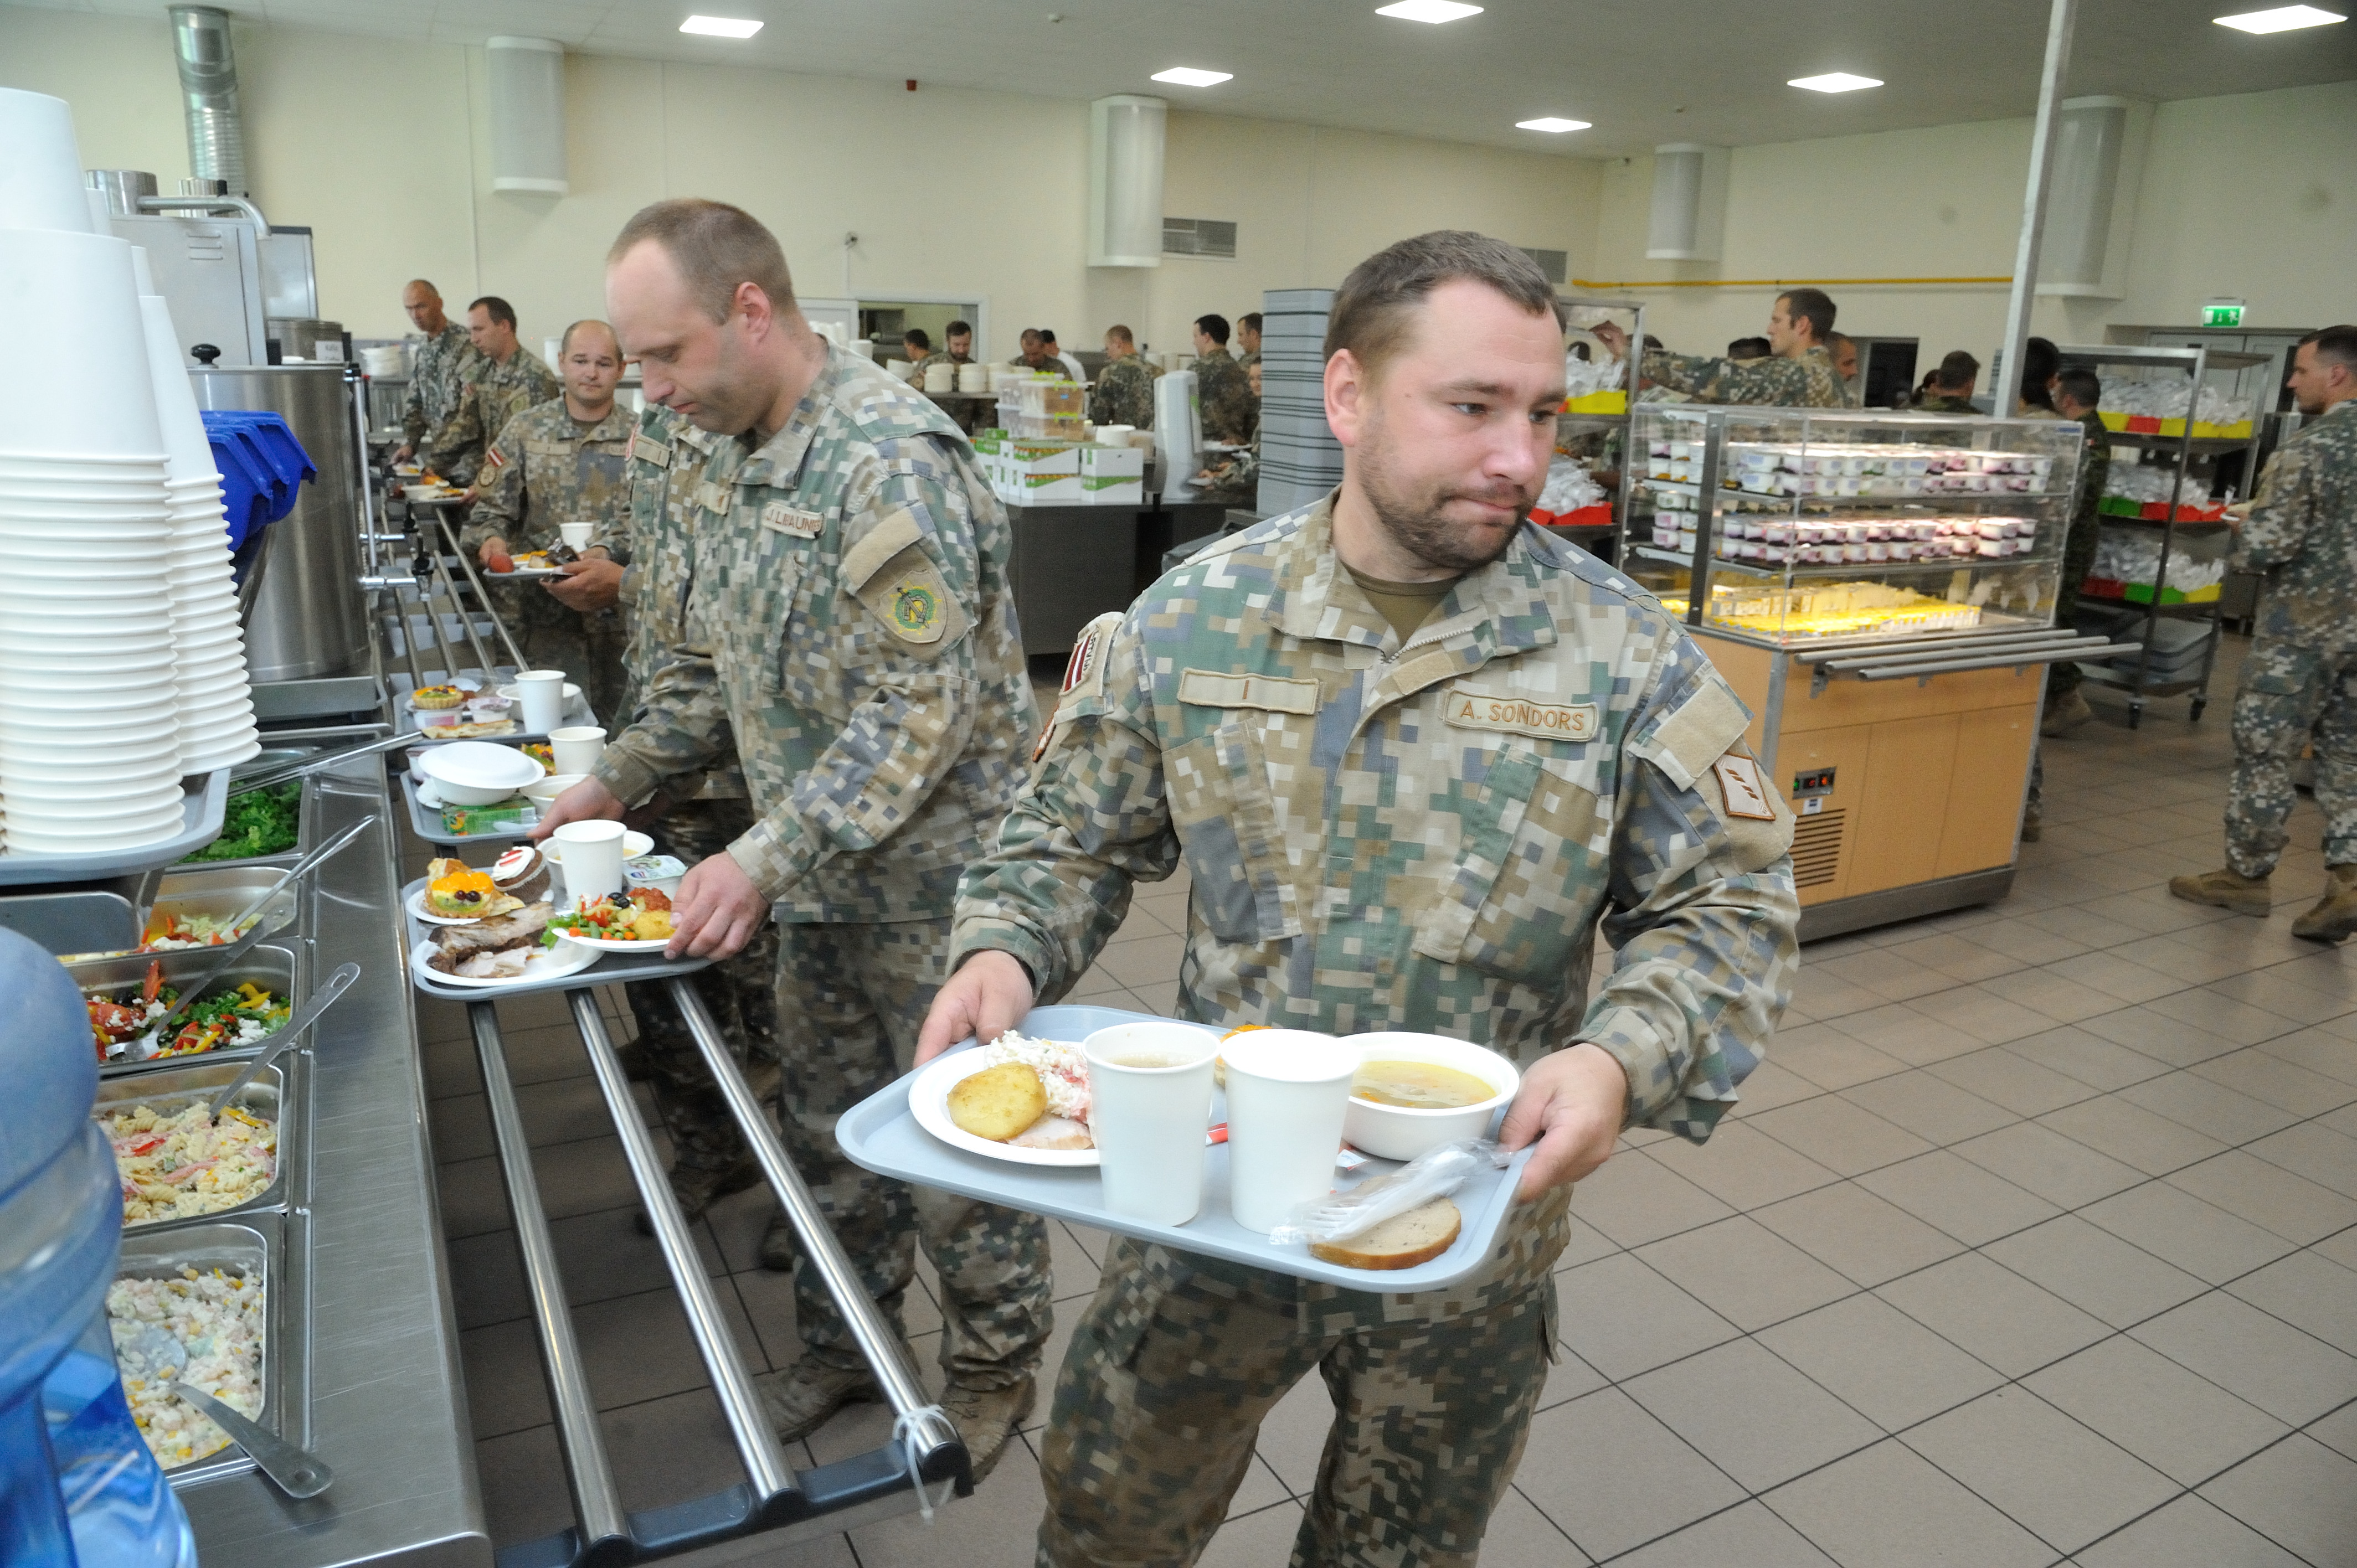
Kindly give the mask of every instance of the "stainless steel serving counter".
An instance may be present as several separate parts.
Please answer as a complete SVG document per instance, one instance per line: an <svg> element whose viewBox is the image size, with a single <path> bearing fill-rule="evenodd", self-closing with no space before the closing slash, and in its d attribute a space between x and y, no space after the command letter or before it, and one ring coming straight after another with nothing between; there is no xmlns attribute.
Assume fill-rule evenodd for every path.
<svg viewBox="0 0 2357 1568"><path fill-rule="evenodd" d="M337 1473L330 1491L307 1502L290 1500L255 1471L181 1488L203 1560L247 1568L311 1568L350 1563L479 1565L493 1562L475 1469L425 1119L425 1092L396 907L396 834L381 757L363 757L322 774L315 795L321 837L376 812L381 825L321 869L306 893L295 931L310 945L313 966L358 961L362 975L314 1031L308 1183L309 1300L309 1433L317 1452Z"/></svg>

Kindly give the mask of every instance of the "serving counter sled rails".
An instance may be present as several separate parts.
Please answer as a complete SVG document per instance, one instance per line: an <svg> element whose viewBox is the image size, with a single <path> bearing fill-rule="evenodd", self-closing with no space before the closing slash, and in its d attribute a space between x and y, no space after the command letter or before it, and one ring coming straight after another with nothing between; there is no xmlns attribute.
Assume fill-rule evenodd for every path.
<svg viewBox="0 0 2357 1568"><path fill-rule="evenodd" d="M2135 656L2138 646L2051 625L2083 434L2075 422L1646 404L1635 418L1622 567L1680 617L1752 714L1748 743L1798 818L1792 852L1804 940L2002 897L2009 886L2048 664Z"/></svg>

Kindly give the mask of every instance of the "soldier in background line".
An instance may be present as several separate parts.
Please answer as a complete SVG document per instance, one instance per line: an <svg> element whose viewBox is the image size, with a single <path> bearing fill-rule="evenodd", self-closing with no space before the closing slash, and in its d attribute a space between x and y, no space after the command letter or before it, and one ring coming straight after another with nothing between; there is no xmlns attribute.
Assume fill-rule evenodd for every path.
<svg viewBox="0 0 2357 1568"><path fill-rule="evenodd" d="M1243 370L1226 349L1231 329L1225 317L1213 314L1198 317L1191 331L1197 358L1193 366L1203 440L1237 446L1250 444L1258 429L1259 403Z"/></svg>
<svg viewBox="0 0 2357 1568"><path fill-rule="evenodd" d="M1641 375L1657 386L1688 393L1695 403L1841 409L1851 403L1826 345L1834 330L1836 307L1829 296L1813 288L1800 288L1777 296L1766 328L1771 357L1745 362L1646 349L1641 360ZM1605 322L1591 329L1616 357L1627 355L1627 332L1616 324Z"/></svg>
<svg viewBox="0 0 2357 1568"><path fill-rule="evenodd" d="M468 371L478 357L466 328L447 319L438 290L428 280L414 279L404 288L404 309L425 339L416 352L400 417L405 439L393 456L397 462L409 460L456 410Z"/></svg>
<svg viewBox="0 0 2357 1568"><path fill-rule="evenodd" d="M559 355L564 371L564 393L511 418L485 453L477 501L459 537L461 546L490 569L495 558L554 549L562 542L558 523L579 521L593 523L592 544L586 553L624 567L630 563L631 480L626 465L633 422L614 397L623 364L612 328L595 319L577 322L566 329ZM626 632L619 611L608 607L585 611L562 602L551 579L487 584L533 668L562 670L581 685L599 725L612 728L627 716L621 706Z"/></svg>
<svg viewBox="0 0 2357 1568"><path fill-rule="evenodd" d="M1297 1568L1469 1568L1516 1465L1557 1340L1553 1269L1567 1236L1568 1183L1604 1162L1624 1124L1706 1138L1761 1054L1789 993L1796 957L1790 809L1743 745L1748 714L1700 650L1648 593L1523 521L1545 478L1565 380L1554 288L1523 251L1480 235L1442 231L1403 242L1358 266L1335 295L1324 394L1346 469L1336 495L1223 540L1083 632L1028 785L960 892L953 973L925 1024L920 1059L974 1032L986 1040L1071 987L1119 926L1134 886L1189 867L1193 889L1177 1012L1219 1029L1258 1024L1331 1033L1422 1029L1488 1045L1525 1064L1503 1142L1536 1149L1491 1257L1458 1285L1420 1294L1372 1294L1119 1239L1060 1371L1042 1446L1041 1565L1193 1563L1248 1469L1260 1421L1305 1375L1321 1373L1338 1413L1292 1554ZM1589 963L1599 922L1618 958L1589 1003Z"/></svg>
<svg viewBox="0 0 2357 1568"><path fill-rule="evenodd" d="M2272 911L2271 873L2289 838L2285 829L2294 802L2290 767L2311 743L2315 753L2315 798L2325 818L2322 847L2329 880L2321 899L2293 922L2294 935L2333 943L2357 932L2357 326L2341 325L2308 336L2298 344L2288 383L2308 423L2274 455L2243 521L2232 566L2261 574L2263 600L2234 703L2233 726L2236 757L2225 811L2226 867L2171 879L2170 891L2179 897L2264 918Z"/></svg>
<svg viewBox="0 0 2357 1568"><path fill-rule="evenodd" d="M1248 370L1262 360L1262 329L1265 318L1261 312L1252 312L1240 317L1236 323L1235 338L1241 351L1237 357L1239 365Z"/></svg>
<svg viewBox="0 0 2357 1568"><path fill-rule="evenodd" d="M427 465L453 483L473 487L489 444L513 416L557 396L562 387L555 374L517 339L517 317L509 303L497 296L482 296L468 306L468 329L476 355L463 371L465 383L449 415L432 435L424 449Z"/></svg>
<svg viewBox="0 0 2357 1568"><path fill-rule="evenodd" d="M1136 350L1133 332L1125 324L1108 328L1103 343L1108 361L1088 393L1088 417L1093 424L1128 425L1142 430L1152 429L1154 414L1154 373Z"/></svg>
<svg viewBox="0 0 2357 1568"><path fill-rule="evenodd" d="M1029 1410L1052 1317L1046 1227L1039 1218L883 1179L845 1161L833 1136L837 1117L911 1066L922 1017L944 973L958 879L1012 798L1037 718L1006 572L1012 543L1006 520L963 438L935 405L870 362L828 346L800 313L776 238L740 209L683 199L654 204L630 220L608 257L608 307L627 351L640 360L645 392L716 438L696 482L682 632L646 682L630 727L608 744L591 778L556 800L533 836L568 821L613 817L736 750L751 795L752 826L689 871L674 898L673 956L728 957L773 918L781 922L776 973L785 1144L869 1292L897 1328L920 1241L942 1283L944 1407L984 1476ZM796 1274L795 1305L802 1357L761 1390L781 1438L807 1437L845 1402L877 1397L870 1373L823 1282L805 1258Z"/></svg>

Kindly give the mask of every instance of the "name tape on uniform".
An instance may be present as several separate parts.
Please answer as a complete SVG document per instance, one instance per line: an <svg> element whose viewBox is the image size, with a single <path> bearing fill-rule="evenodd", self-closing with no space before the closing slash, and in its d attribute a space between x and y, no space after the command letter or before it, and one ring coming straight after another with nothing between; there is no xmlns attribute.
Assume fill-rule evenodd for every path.
<svg viewBox="0 0 2357 1568"><path fill-rule="evenodd" d="M763 507L759 521L761 527L799 538L816 538L823 530L823 523L820 514L793 508L781 501L770 501Z"/></svg>
<svg viewBox="0 0 2357 1568"><path fill-rule="evenodd" d="M1756 763L1750 757L1729 753L1712 765L1720 787L1726 814L1729 817L1770 822L1777 820L1775 811Z"/></svg>
<svg viewBox="0 0 2357 1568"><path fill-rule="evenodd" d="M1584 742L1594 738L1598 729L1598 711L1595 704L1550 704L1516 697L1497 696L1457 687L1445 697L1444 716L1454 726L1570 742Z"/></svg>

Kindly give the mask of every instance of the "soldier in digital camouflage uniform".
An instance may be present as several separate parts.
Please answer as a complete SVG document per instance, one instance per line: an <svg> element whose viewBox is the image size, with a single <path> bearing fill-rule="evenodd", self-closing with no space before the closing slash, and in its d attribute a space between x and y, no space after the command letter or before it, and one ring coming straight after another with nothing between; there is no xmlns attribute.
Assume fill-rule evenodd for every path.
<svg viewBox="0 0 2357 1568"><path fill-rule="evenodd" d="M2262 575L2263 602L2233 707L2235 758L2225 816L2226 868L2172 879L2172 894L2262 918L2272 910L2270 875L2288 838L2285 828L2295 800L2290 771L2305 747L2314 746L2316 802L2325 817L2322 846L2330 880L2322 898L2293 923L2295 935L2334 943L2357 931L2357 326L2343 325L2302 338L2288 381L2309 422L2272 456L2242 528L2231 564Z"/></svg>
<svg viewBox="0 0 2357 1568"><path fill-rule="evenodd" d="M619 347L604 322L584 321L568 328L560 358L567 364L565 393L511 418L486 452L474 507L459 536L461 549L487 564L490 554L554 550L563 543L558 523L587 521L594 525L592 547L626 568L630 561L631 477L627 457L633 429L630 414L614 400L621 362ZM627 715L621 706L627 635L619 610L608 608L584 613L559 602L543 579L504 583L489 580L494 605L533 668L561 670L582 686L598 724L616 729Z"/></svg>
<svg viewBox="0 0 2357 1568"><path fill-rule="evenodd" d="M1262 362L1262 337L1264 317L1261 312L1252 312L1237 318L1235 338L1241 351L1236 356L1239 365L1246 369Z"/></svg>
<svg viewBox="0 0 2357 1568"><path fill-rule="evenodd" d="M2078 593L2091 566L2102 535L2100 503L2107 490L2112 436L2098 414L2102 383L2093 371L2081 367L2064 371L2057 376L2056 405L2064 417L2078 421L2086 435L2065 545L2055 625L2066 628L2073 626ZM2084 678L2076 663L2065 662L2050 667L2046 704L2047 734L2061 734L2093 715L2079 691Z"/></svg>
<svg viewBox="0 0 2357 1568"><path fill-rule="evenodd" d="M662 406L650 403L640 415L629 448L630 480L630 561L619 586L619 606L629 634L622 722L635 714L639 695L674 649L687 642L686 607L693 583L694 494L716 439ZM675 1152L670 1181L684 1215L699 1218L717 1197L755 1185L760 1174L692 1037L662 983L626 983L656 1102ZM779 1057L776 1009L777 927L765 921L744 949L691 978L759 1099L767 1103L778 1088ZM742 768L732 746L708 768L666 779L645 822L658 849L693 866L748 832L754 822ZM791 1269L795 1251L781 1213L773 1219L760 1250L767 1267Z"/></svg>
<svg viewBox="0 0 2357 1568"><path fill-rule="evenodd" d="M1028 788L962 890L954 950L961 966L927 1026L925 1051L1066 994L1119 926L1135 886L1188 868L1192 889L1177 1013L1214 1027L1428 1031L1491 1046L1525 1064L1508 1142L1550 1127L1490 1257L1458 1285L1416 1294L1363 1293L1157 1245L1116 1240L1060 1376L1043 1448L1039 1564L1192 1563L1248 1468L1258 1423L1314 1367L1338 1410L1293 1564L1469 1565L1512 1474L1558 1339L1552 1269L1565 1242L1569 1179L1603 1159L1622 1122L1706 1138L1763 1051L1796 967L1790 811L1744 748L1745 710L1695 645L1650 596L1587 553L1502 516L1434 542L1380 520L1367 425L1345 421L1346 481L1337 496L1221 542L1083 632ZM1463 474L1397 413L1463 375L1496 392L1450 430L1480 428L1525 508L1543 482L1561 382L1551 285L1519 250L1475 235L1437 234L1403 242L1354 271L1334 302L1329 391L1378 372L1342 367L1379 306L1420 309L1415 337L1380 373L1406 380L1380 443L1383 471ZM1463 575L1408 583L1341 559L1385 533L1415 560ZM1588 969L1598 923L1619 956L1591 1004ZM1564 1085L1586 1085L1584 1144L1576 1142ZM1532 353L1465 358L1512 332Z"/></svg>
<svg viewBox="0 0 2357 1568"><path fill-rule="evenodd" d="M1259 400L1251 388L1245 370L1227 352L1228 326L1223 317L1212 314L1198 319L1193 329L1197 359L1192 368L1197 377L1197 397L1204 441L1240 446L1250 444L1258 429Z"/></svg>
<svg viewBox="0 0 2357 1568"><path fill-rule="evenodd" d="M1852 407L1848 389L1835 368L1825 341L1832 333L1835 311L1833 302L1818 290L1800 289L1777 297L1768 327L1770 358L1748 361L1675 354L1652 348L1642 355L1641 374L1659 387L1687 393L1694 403L1827 408ZM1625 353L1626 333L1607 322L1595 328L1596 336L1616 353Z"/></svg>
<svg viewBox="0 0 2357 1568"><path fill-rule="evenodd" d="M1155 376L1136 349L1131 328L1120 324L1108 329L1103 342L1108 360L1088 393L1088 415L1092 424L1125 425L1149 431L1153 424Z"/></svg>
<svg viewBox="0 0 2357 1568"><path fill-rule="evenodd" d="M783 256L770 232L737 208L689 199L655 204L627 224L608 260L608 307L654 401L686 406L701 427L723 435L696 477L682 633L641 690L632 726L608 746L593 779L557 801L541 827L648 800L666 779L711 768L734 744L750 794L753 826L690 873L676 898L679 951L725 955L759 918L780 921L776 983L783 1066L780 1121L789 1148L870 1292L897 1326L920 1242L942 1284L944 1406L985 1473L1028 1410L1052 1316L1045 1223L1032 1217L874 1176L844 1159L832 1136L836 1117L910 1066L922 1014L943 973L957 880L1015 791L1036 717L1006 573L1011 542L1006 519L963 437L934 405L869 362L827 346L794 308ZM799 1439L875 1387L822 1282L805 1261L795 1280L802 1359L763 1391L782 1436Z"/></svg>
<svg viewBox="0 0 2357 1568"><path fill-rule="evenodd" d="M449 414L432 435L425 449L429 466L455 484L474 485L490 442L513 417L560 394L562 385L550 368L517 340L515 313L504 299L487 295L469 306L468 328L477 353L464 371L464 384Z"/></svg>
<svg viewBox="0 0 2357 1568"><path fill-rule="evenodd" d="M420 450L428 435L438 429L457 407L466 374L477 356L465 328L447 319L438 290L429 281L414 279L404 289L404 307L425 338L414 355L414 365L400 414L405 440L394 455L397 460L405 460Z"/></svg>

